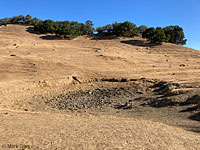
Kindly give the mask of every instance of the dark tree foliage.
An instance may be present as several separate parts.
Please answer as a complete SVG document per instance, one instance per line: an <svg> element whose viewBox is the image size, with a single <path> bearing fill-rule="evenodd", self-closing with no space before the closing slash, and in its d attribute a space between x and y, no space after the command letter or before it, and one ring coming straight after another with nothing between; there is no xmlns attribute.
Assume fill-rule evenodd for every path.
<svg viewBox="0 0 200 150"><path fill-rule="evenodd" d="M96 30L97 34L101 34L105 32L106 31L104 27L97 27Z"/></svg>
<svg viewBox="0 0 200 150"><path fill-rule="evenodd" d="M171 43L179 44L182 45L186 44L186 41L188 40L186 40L184 35L183 28L182 28L178 26L168 26L164 28L163 27L166 37L168 38L168 42Z"/></svg>
<svg viewBox="0 0 200 150"><path fill-rule="evenodd" d="M94 25L91 20L87 20L85 23L85 31L87 35L89 35L93 34L93 33L95 29L94 30L93 25Z"/></svg>
<svg viewBox="0 0 200 150"><path fill-rule="evenodd" d="M168 39L165 35L164 30L162 28L158 27L156 29L152 27L147 29L142 33L142 37L145 38L153 43L157 43L161 44L161 43L169 41L168 40Z"/></svg>
<svg viewBox="0 0 200 150"><path fill-rule="evenodd" d="M34 17L31 21L31 25L36 26L37 25L41 22L43 21L39 19L35 17L35 19Z"/></svg>
<svg viewBox="0 0 200 150"><path fill-rule="evenodd" d="M113 24L113 34L117 35L118 36L133 37L138 35L138 30L136 25L130 22L127 21L122 23L117 23L117 22Z"/></svg>
<svg viewBox="0 0 200 150"><path fill-rule="evenodd" d="M138 27L138 30L141 35L148 27L146 25L142 25Z"/></svg>
<svg viewBox="0 0 200 150"><path fill-rule="evenodd" d="M167 42L168 40L168 38L166 37L163 29L159 27L158 26L155 30L154 36L153 39L154 44L155 43L159 43L160 44L164 42Z"/></svg>
<svg viewBox="0 0 200 150"><path fill-rule="evenodd" d="M112 24L108 24L102 27L97 27L96 30L98 34L112 35L116 36L131 37L137 36L142 33L142 37L154 43L158 43L167 42L182 45L186 44L186 40L184 35L183 28L182 28L178 26L168 26L164 28L157 27L156 29L152 27L148 29L146 25L142 25L138 27L133 23L128 21L124 21L126 22L120 23L116 22ZM86 20L85 24L76 22L74 21L58 21L56 22L51 20L47 20L43 21L37 18L32 18L32 16L28 15L27 14L24 18L23 14L18 16L14 16L10 18L6 18L0 19L0 26L3 25L11 24L30 25L34 26L34 30L36 33L45 34L56 34L56 36L70 39L73 38L83 35L93 35L94 31L93 24L91 20Z"/></svg>
<svg viewBox="0 0 200 150"><path fill-rule="evenodd" d="M32 16L28 15L24 18L24 22L22 22L26 25L31 25L32 23Z"/></svg>
<svg viewBox="0 0 200 150"><path fill-rule="evenodd" d="M147 40L152 41L154 37L155 32L155 28L153 27L151 27L147 29L142 33L142 38L146 38Z"/></svg>
<svg viewBox="0 0 200 150"><path fill-rule="evenodd" d="M96 30L98 33L99 34L103 33L107 33L118 36L131 37L137 36L138 34L138 29L136 25L130 22L126 21L127 22L119 23L115 22L115 23L111 25L112 24L109 24L105 26L101 27L97 27Z"/></svg>
<svg viewBox="0 0 200 150"><path fill-rule="evenodd" d="M155 28L152 27L147 29L142 33L142 37L145 38L150 41L154 43L158 43L167 42L177 44L183 45L186 44L187 39L183 39L185 38L184 33L182 28L178 26L167 26L169 27L161 28L159 27L155 29Z"/></svg>
<svg viewBox="0 0 200 150"><path fill-rule="evenodd" d="M3 18L5 19L1 19L1 25L6 25L11 23L12 22L12 18Z"/></svg>
<svg viewBox="0 0 200 150"><path fill-rule="evenodd" d="M104 30L108 33L112 33L113 31L113 26L111 24L107 24L109 25L104 26Z"/></svg>

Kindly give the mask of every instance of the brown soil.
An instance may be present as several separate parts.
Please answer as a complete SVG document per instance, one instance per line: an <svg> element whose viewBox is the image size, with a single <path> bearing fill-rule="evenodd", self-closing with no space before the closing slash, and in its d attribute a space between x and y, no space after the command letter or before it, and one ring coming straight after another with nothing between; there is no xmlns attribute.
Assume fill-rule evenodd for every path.
<svg viewBox="0 0 200 150"><path fill-rule="evenodd" d="M186 47L165 43L162 45L153 45L139 38L115 38L111 39L99 38L80 37L74 40L62 40L56 39L51 35L40 35L29 33L30 27L14 25L9 25L6 27L0 27L0 133L0 149L8 149L12 147L14 149L51 149L198 149L200 146L200 106L200 52Z"/></svg>

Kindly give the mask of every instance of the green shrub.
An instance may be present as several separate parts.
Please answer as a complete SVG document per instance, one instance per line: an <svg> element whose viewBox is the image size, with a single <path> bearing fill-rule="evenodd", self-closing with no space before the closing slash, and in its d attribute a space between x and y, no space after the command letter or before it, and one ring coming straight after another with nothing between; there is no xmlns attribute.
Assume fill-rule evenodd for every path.
<svg viewBox="0 0 200 150"><path fill-rule="evenodd" d="M141 35L148 27L146 25L142 25L138 27L138 31Z"/></svg>
<svg viewBox="0 0 200 150"><path fill-rule="evenodd" d="M152 27L147 29L142 33L142 37L145 38L153 43L157 43L162 44L163 42L167 42L168 40L168 39L165 35L164 30L162 28L158 27L156 29Z"/></svg>
<svg viewBox="0 0 200 150"><path fill-rule="evenodd" d="M168 26L164 28L163 27L166 37L168 38L168 42L171 43L183 45L187 43L185 42L188 40L186 40L184 35L183 28L182 28L178 26Z"/></svg>
<svg viewBox="0 0 200 150"><path fill-rule="evenodd" d="M103 33L107 33L118 36L131 37L133 37L138 35L138 29L135 24L132 23L127 21L126 22L120 23L115 22L115 23L111 25L112 24L109 24L105 26L101 27L97 27L96 30L99 33L97 34Z"/></svg>

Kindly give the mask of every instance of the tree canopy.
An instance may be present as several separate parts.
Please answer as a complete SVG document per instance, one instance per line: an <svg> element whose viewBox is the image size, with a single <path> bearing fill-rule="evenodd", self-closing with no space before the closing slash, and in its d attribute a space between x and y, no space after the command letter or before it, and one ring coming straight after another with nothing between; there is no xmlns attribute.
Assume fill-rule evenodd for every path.
<svg viewBox="0 0 200 150"><path fill-rule="evenodd" d="M187 39L186 41L184 34L184 33L182 28L178 26L168 26L164 28L158 27L156 29L152 27L147 29L142 33L142 37L145 38L150 41L154 43L160 43L165 42L177 44L182 45L186 44Z"/></svg>
<svg viewBox="0 0 200 150"><path fill-rule="evenodd" d="M49 34L54 34L59 37L62 37L70 39L75 38L82 35L93 35L96 30L97 34L97 35L101 34L128 37L132 37L140 35L150 41L150 42L157 43L167 42L182 45L186 44L185 34L184 36L183 28L178 26L167 26L163 28L159 27L156 28L152 27L148 28L146 25L142 25L138 27L134 23L127 21L120 23L116 22L112 24L108 24L104 26L95 28L94 30L94 25L92 21L88 19L85 23L81 23L74 21L61 21L45 20L44 21L37 18L31 18L33 17L29 15L23 16L24 15L20 15L18 16L14 16L10 18L6 18L0 19L0 26L3 25L11 24L30 25L34 26L34 31L37 33L42 34L51 33Z"/></svg>

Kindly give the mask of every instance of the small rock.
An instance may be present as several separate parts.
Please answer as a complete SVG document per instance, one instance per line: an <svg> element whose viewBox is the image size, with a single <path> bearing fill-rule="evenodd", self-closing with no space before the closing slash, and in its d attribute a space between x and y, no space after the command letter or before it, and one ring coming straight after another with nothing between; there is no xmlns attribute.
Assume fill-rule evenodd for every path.
<svg viewBox="0 0 200 150"><path fill-rule="evenodd" d="M15 54L11 54L10 56L17 56Z"/></svg>
<svg viewBox="0 0 200 150"><path fill-rule="evenodd" d="M185 67L185 65L183 64L181 64L180 67Z"/></svg>

